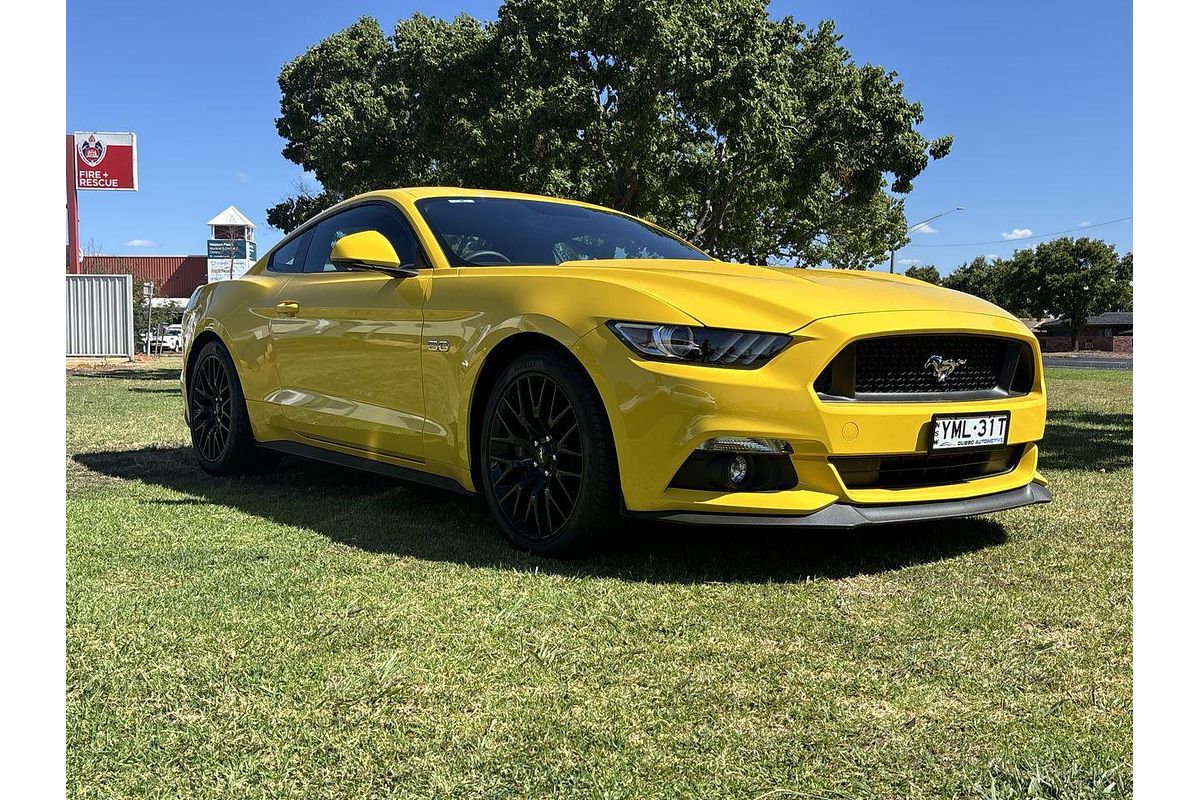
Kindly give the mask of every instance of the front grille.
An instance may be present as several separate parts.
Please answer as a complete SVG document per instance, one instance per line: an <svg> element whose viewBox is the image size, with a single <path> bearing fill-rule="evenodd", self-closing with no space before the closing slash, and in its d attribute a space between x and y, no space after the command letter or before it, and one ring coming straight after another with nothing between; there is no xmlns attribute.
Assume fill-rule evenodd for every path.
<svg viewBox="0 0 1200 800"><path fill-rule="evenodd" d="M995 388L999 382L1009 342L1002 339L976 336L894 336L862 341L857 346L855 391L859 393L909 393L935 391L975 391ZM964 361L940 382L931 367L926 368L932 356L941 356L944 360Z"/></svg>
<svg viewBox="0 0 1200 800"><path fill-rule="evenodd" d="M924 453L889 456L863 456L833 457L829 460L837 470L847 488L912 488L950 484L987 476L1002 474L1013 469L1019 461L1022 445L959 453Z"/></svg>
<svg viewBox="0 0 1200 800"><path fill-rule="evenodd" d="M1001 337L965 334L915 334L886 336L864 340L848 345L813 382L817 392L830 399L886 400L965 399L1005 396L1028 393L1032 385L1033 369L1032 350L1025 342ZM939 365L944 376L939 380Z"/></svg>

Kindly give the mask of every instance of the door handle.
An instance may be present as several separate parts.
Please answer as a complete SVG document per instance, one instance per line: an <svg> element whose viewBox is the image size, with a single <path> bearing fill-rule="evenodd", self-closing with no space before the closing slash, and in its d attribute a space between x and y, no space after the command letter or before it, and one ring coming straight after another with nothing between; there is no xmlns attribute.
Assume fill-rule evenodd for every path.
<svg viewBox="0 0 1200 800"><path fill-rule="evenodd" d="M294 317L300 312L300 304L294 301L284 301L277 303L275 307L278 315L282 317Z"/></svg>

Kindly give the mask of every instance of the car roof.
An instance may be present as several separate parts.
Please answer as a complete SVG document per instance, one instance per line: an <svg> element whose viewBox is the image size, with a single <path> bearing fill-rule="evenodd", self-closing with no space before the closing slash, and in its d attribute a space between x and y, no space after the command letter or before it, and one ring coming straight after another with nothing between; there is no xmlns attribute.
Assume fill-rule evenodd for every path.
<svg viewBox="0 0 1200 800"><path fill-rule="evenodd" d="M369 192L358 197L381 196L392 196L394 200L404 196L413 200L442 197L485 197L511 199L519 199L560 203L608 211L613 210L597 205L575 200L528 193L483 189L467 187L441 186L428 186L424 187L400 187Z"/></svg>

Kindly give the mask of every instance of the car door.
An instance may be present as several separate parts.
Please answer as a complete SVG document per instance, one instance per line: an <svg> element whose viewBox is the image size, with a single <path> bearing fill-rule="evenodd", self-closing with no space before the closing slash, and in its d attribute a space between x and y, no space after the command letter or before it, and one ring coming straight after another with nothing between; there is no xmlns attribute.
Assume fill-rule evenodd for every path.
<svg viewBox="0 0 1200 800"><path fill-rule="evenodd" d="M293 276L278 294L271 330L280 390L273 395L292 429L306 438L369 452L418 461L423 459L422 434L425 419L421 372L422 307L428 288L428 271L402 278L364 270L349 270L334 265L329 259L333 244L343 236L366 230L377 230L391 242L404 266L429 263L420 257L416 238L400 210L384 202L370 202L354 206L321 221L313 228L301 272Z"/></svg>

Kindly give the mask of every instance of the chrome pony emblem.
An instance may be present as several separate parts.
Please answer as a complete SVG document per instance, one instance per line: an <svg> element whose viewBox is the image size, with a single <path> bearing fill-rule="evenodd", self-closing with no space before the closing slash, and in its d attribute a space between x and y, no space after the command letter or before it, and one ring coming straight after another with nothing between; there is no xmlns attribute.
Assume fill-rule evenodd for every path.
<svg viewBox="0 0 1200 800"><path fill-rule="evenodd" d="M957 368L966 364L966 359L946 359L939 355L930 355L924 366L925 369L930 369L939 383L944 382L949 375Z"/></svg>

